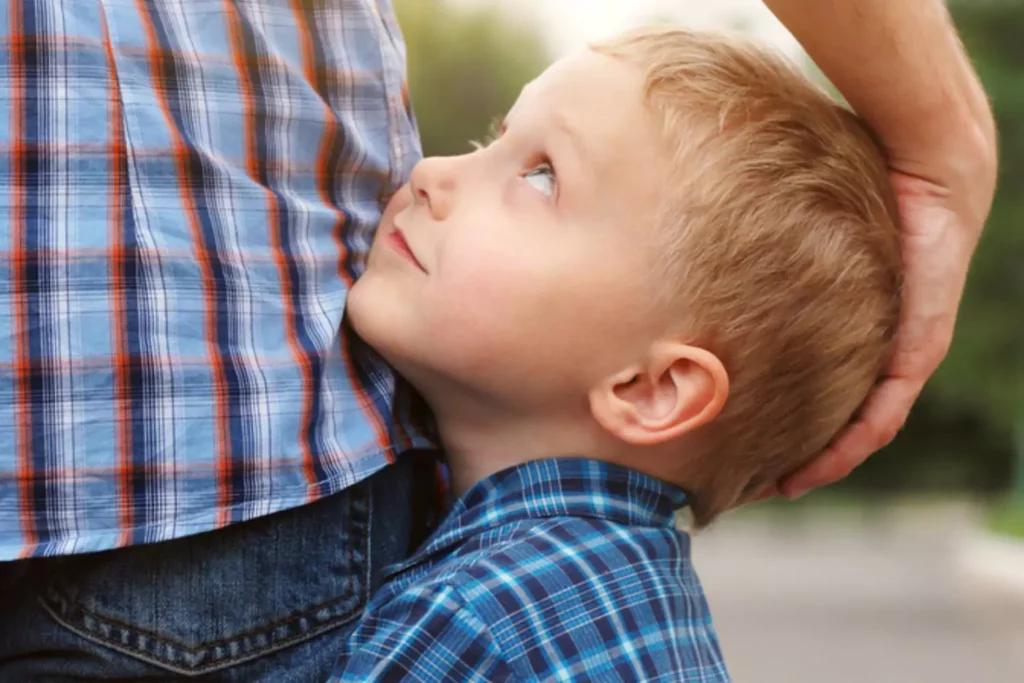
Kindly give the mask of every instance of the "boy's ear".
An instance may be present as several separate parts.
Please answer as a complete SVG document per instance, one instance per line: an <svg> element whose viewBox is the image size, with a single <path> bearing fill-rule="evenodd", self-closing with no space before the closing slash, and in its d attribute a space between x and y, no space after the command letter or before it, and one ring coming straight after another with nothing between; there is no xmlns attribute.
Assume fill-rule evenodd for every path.
<svg viewBox="0 0 1024 683"><path fill-rule="evenodd" d="M705 349L676 342L660 342L653 346L645 364L631 367L609 377L591 390L589 397L590 409L595 420L610 434L623 441L634 445L651 446L670 441L696 429L714 419L722 410L729 393L728 374L718 357Z"/></svg>

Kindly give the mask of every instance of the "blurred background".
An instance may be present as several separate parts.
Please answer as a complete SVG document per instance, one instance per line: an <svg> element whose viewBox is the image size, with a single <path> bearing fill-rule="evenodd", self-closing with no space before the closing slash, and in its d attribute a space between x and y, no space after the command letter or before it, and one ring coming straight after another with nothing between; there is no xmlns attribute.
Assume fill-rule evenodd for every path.
<svg viewBox="0 0 1024 683"><path fill-rule="evenodd" d="M1024 683L1024 0L951 0L950 9L994 105L1001 137L1000 189L973 265L953 347L895 442L840 484L793 503L771 502L737 512L695 541L695 554L733 674L739 683L966 681L973 683ZM464 153L515 100L521 87L555 58L594 39L634 25L664 20L696 27L737 29L776 46L820 78L793 38L757 0L395 0L408 45L411 93L427 155Z"/></svg>

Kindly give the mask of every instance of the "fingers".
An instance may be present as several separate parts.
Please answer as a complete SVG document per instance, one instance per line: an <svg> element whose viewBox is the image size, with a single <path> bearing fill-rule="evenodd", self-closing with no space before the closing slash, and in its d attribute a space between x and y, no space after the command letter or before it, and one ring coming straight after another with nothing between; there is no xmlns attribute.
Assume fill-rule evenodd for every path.
<svg viewBox="0 0 1024 683"><path fill-rule="evenodd" d="M847 476L853 469L861 464L873 453L891 442L906 421L912 406L923 386L923 379L894 377L886 379L876 387L866 401L858 417L833 442L824 453L780 483L780 491L788 498L798 498L812 489L833 483Z"/></svg>

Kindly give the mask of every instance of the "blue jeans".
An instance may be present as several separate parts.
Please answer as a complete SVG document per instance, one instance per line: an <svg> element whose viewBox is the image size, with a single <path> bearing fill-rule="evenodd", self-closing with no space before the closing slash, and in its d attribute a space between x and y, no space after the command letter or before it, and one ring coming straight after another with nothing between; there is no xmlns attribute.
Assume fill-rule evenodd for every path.
<svg viewBox="0 0 1024 683"><path fill-rule="evenodd" d="M0 563L0 681L18 683L104 680L163 681L187 678L204 681L298 683L325 681L341 644L373 591L379 586L384 566L406 558L414 536L413 521L424 517L412 502L424 485L409 457L362 483L316 503L217 531L163 543L81 556Z"/></svg>

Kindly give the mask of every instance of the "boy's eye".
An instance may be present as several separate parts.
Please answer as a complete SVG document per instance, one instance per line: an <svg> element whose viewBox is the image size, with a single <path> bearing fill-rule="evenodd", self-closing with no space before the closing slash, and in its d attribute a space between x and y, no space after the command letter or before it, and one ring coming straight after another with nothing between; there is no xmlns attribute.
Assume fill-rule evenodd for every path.
<svg viewBox="0 0 1024 683"><path fill-rule="evenodd" d="M547 163L542 163L537 166L524 175L524 179L536 189L549 197L554 197L556 190L556 180L553 167Z"/></svg>

